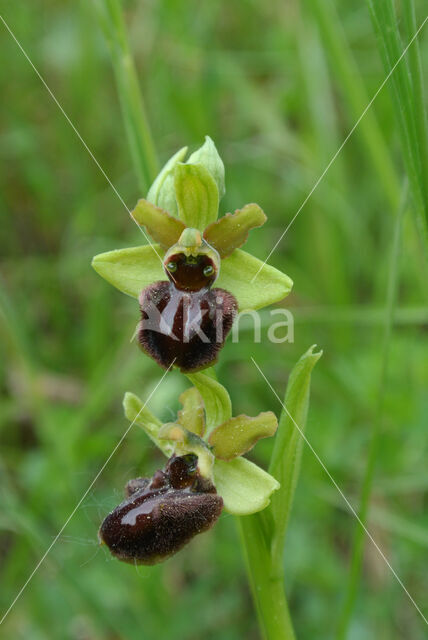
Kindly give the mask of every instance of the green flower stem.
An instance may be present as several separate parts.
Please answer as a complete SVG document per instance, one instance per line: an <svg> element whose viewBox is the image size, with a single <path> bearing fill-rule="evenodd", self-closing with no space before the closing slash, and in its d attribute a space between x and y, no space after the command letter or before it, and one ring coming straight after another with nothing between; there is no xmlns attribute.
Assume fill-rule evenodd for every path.
<svg viewBox="0 0 428 640"><path fill-rule="evenodd" d="M159 170L156 154L134 63L130 50L119 0L97 0L99 19L110 45L111 57L128 140L141 192L145 194L154 180Z"/></svg>
<svg viewBox="0 0 428 640"><path fill-rule="evenodd" d="M382 417L385 393L390 346L397 290L398 270L402 220L407 204L407 182L406 182L399 211L396 217L392 250L387 287L386 314L380 372L378 398L372 429L371 438L361 494L359 512L360 521L365 525L367 520L373 484L376 461L377 460L381 438ZM360 578L365 538L365 533L360 524L356 523L352 550L351 565L343 610L339 622L337 640L345 640L348 634L349 627L356 600Z"/></svg>
<svg viewBox="0 0 428 640"><path fill-rule="evenodd" d="M284 589L284 576L282 566L273 566L271 553L264 532L262 512L249 516L239 517L239 523L242 543L245 555L248 575L253 597L255 604L263 637L266 640L294 640L295 636L290 616Z"/></svg>

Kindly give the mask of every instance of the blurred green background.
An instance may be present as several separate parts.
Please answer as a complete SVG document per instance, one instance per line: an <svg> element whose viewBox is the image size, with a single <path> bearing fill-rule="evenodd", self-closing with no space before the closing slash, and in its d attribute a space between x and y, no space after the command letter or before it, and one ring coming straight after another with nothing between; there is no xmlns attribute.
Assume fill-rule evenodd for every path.
<svg viewBox="0 0 428 640"><path fill-rule="evenodd" d="M130 342L138 316L138 306L99 278L89 267L93 254L145 241L4 26L0 24L0 152L1 156L0 313L0 615L6 610L127 427L120 404L126 389L147 398L162 372ZM398 297L385 385L380 384L388 275L395 221L405 173L393 101L386 86L269 260L294 278L294 293L284 302L295 316L295 343L272 346L266 338L254 345L251 331L241 331L239 344L228 341L217 368L220 380L230 389L235 414L281 408L251 362L252 355L282 396L292 364L314 342L325 352L314 373L307 437L351 502L357 507L373 423L381 419L381 436L368 527L419 606L423 606L427 590L428 302L426 258L411 206L404 215L398 265ZM385 76L370 18L364 2L319 0L259 2L128 0L122 5L160 164L185 143L194 150L208 133L215 141L226 165L226 191L221 213L255 201L268 213L268 224L251 235L247 249L264 260ZM258 638L257 624L246 581L234 518L224 513L216 527L162 566L135 568L114 561L97 543L97 529L104 515L120 501L124 483L133 476L150 474L164 462L139 429L133 428L0 628L0 637L29 640L70 638L76 640L173 638L177 640ZM1 12L130 209L141 195L127 144L108 48L92 2L39 0L12 3L0 0ZM355 521L313 454L306 447L286 548L287 591L298 639L332 639L342 609ZM373 546L367 543L361 583L349 639L426 638L425 625ZM184 378L172 372L149 404L165 421L173 419ZM251 457L266 466L271 443L263 441ZM428 33L419 38L424 69L428 70ZM425 18L426 4L416 2L417 24Z"/></svg>

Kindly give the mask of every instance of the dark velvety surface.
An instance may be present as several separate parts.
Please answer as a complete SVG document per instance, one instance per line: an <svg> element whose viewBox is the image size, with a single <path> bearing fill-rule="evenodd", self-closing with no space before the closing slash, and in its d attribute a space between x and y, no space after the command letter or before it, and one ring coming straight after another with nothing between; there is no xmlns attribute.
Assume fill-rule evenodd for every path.
<svg viewBox="0 0 428 640"><path fill-rule="evenodd" d="M100 528L99 534L100 540L106 544L114 556L125 562L150 565L166 559L178 551L196 535L209 529L220 515L224 501L217 494L213 485L199 475L197 468L197 456L191 454L184 456L172 456L163 471L158 470L151 479L139 478L129 481L126 488L127 498L106 517Z"/></svg>
<svg viewBox="0 0 428 640"><path fill-rule="evenodd" d="M139 345L165 369L173 363L184 372L192 372L214 364L232 326L237 310L237 302L233 295L223 289L215 288L211 290L205 289L191 293L178 290L172 283L159 281L144 289L140 297L140 307L142 315L138 333Z"/></svg>

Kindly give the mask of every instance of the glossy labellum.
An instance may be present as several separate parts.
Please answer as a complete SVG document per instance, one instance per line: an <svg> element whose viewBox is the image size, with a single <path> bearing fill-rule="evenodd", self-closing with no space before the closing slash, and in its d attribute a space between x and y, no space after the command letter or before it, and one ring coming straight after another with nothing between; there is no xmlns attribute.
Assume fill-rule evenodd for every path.
<svg viewBox="0 0 428 640"><path fill-rule="evenodd" d="M219 517L223 507L223 501L210 481L201 477L197 467L198 459L194 453L181 456L173 456L168 460L164 471L158 470L151 478L139 478L129 481L126 487L127 498L106 517L99 530L100 541L106 544L113 555L124 562L149 565L161 562L177 552L196 535L209 529Z"/></svg>
<svg viewBox="0 0 428 640"><path fill-rule="evenodd" d="M141 348L158 362L162 367L167 368L173 364L185 372L194 372L211 365L216 361L218 355L232 326L238 307L235 297L224 289L211 287L218 276L220 261L219 254L202 237L199 231L187 228L181 235L178 243L168 250L164 259L164 269L169 281L159 281L150 285L141 292L139 300L142 317L138 330L138 338Z"/></svg>

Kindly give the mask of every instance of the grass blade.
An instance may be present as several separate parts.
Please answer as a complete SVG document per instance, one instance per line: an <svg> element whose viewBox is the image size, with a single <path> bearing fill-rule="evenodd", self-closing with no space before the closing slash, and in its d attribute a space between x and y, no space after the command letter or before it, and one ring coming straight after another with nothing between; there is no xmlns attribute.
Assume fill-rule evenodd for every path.
<svg viewBox="0 0 428 640"><path fill-rule="evenodd" d="M382 420L390 347L397 289L398 273L398 266L400 247L402 221L407 203L407 183L403 193L401 205L396 218L387 287L386 306L386 315L380 369L379 386L376 410L376 414L372 422L372 432L361 494L359 511L358 515L360 522L356 523L351 556L351 565L342 614L339 620L337 640L344 640L347 636L352 614L354 609L360 577L364 547L365 535L364 529L360 524L366 525L370 504L376 461L379 451Z"/></svg>
<svg viewBox="0 0 428 640"><path fill-rule="evenodd" d="M109 43L116 82L123 115L124 122L132 157L141 192L145 195L159 170L156 154L133 59L130 50L119 0L98 0L97 4L99 19Z"/></svg>
<svg viewBox="0 0 428 640"><path fill-rule="evenodd" d="M328 0L315 0L307 3L308 9L312 11L316 18L325 47L333 64L331 69L337 76L341 85L344 99L348 102L353 117L358 119L370 101L360 74L348 45L335 9L332 3ZM390 204L395 211L399 201L400 191L397 173L391 159L391 155L373 112L369 110L361 121L359 127L363 141L368 151L367 160L371 162L378 176Z"/></svg>
<svg viewBox="0 0 428 640"><path fill-rule="evenodd" d="M409 180L409 186L416 210L418 226L426 242L428 242L427 230L428 218L428 208L426 172L427 163L426 154L427 145L425 124L425 112L423 104L421 73L419 63L418 42L416 37L409 48L409 53L400 61L390 79L393 98L393 105L398 126L404 162ZM402 44L393 0L366 0L371 15L374 28L378 38L380 53L386 72L390 71L402 54L405 48ZM408 26L415 23L413 8L408 7L405 11ZM408 45L417 32L416 28L405 44ZM427 17L421 26L425 24ZM413 47L414 51L410 53Z"/></svg>

